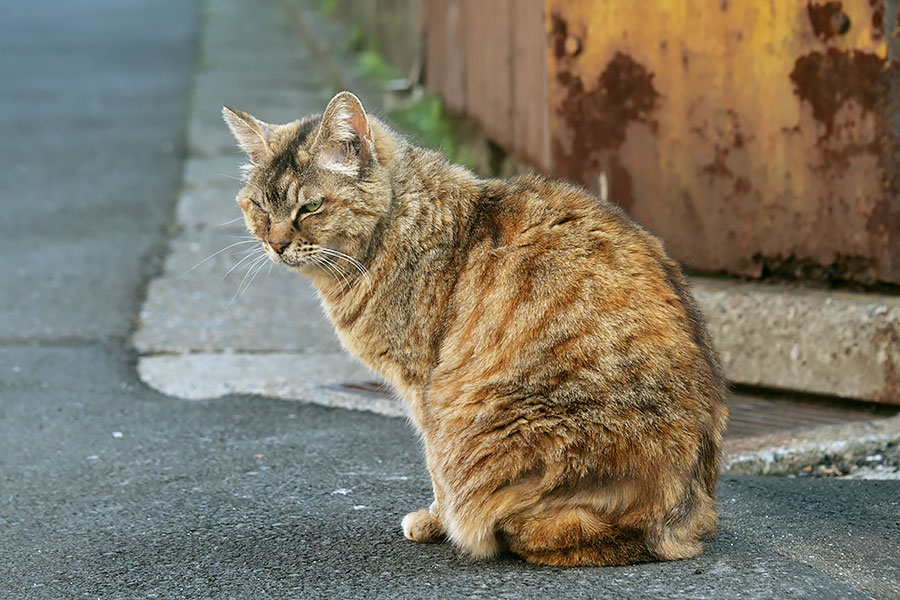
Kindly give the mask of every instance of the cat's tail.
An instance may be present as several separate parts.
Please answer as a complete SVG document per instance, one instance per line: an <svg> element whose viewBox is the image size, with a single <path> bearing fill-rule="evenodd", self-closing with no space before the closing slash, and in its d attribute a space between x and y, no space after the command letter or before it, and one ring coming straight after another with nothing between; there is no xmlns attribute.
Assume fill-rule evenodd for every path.
<svg viewBox="0 0 900 600"><path fill-rule="evenodd" d="M553 566L618 566L659 560L646 546L644 531L636 529L623 529L604 522L589 508L574 507L564 511L553 510L547 514L534 514L524 517L511 519L503 528L501 538L509 549L531 563Z"/></svg>
<svg viewBox="0 0 900 600"><path fill-rule="evenodd" d="M623 504L628 497L627 489L615 489L584 502L535 502L535 491L525 492L526 485L512 486L476 506L471 504L449 508L444 515L448 537L474 558L487 558L506 548L532 563L557 566L614 566L661 560L677 560L696 556L703 551L702 538L714 532L716 525L715 501L707 492L703 481L694 481L680 489L680 493L673 494L666 510L656 503L633 506L628 511Z"/></svg>
<svg viewBox="0 0 900 600"><path fill-rule="evenodd" d="M613 566L660 560L677 560L699 555L703 549L703 538L715 531L717 520L714 501L702 480L694 480L683 486L670 486L658 502L631 503L637 488L625 484L605 487L589 496L578 499L572 497L560 502L542 502L520 507L497 522L499 543L530 562L558 566Z"/></svg>
<svg viewBox="0 0 900 600"><path fill-rule="evenodd" d="M561 510L555 507L542 511L524 510L504 519L502 524L496 523L496 513L489 511L481 513L483 520L470 512L463 518L456 518L449 514L448 536L473 558L486 558L508 549L528 562L552 566L611 566L653 561L659 559L647 548L645 532L637 529L626 530L610 525L599 518L594 510L586 507L573 507Z"/></svg>
<svg viewBox="0 0 900 600"><path fill-rule="evenodd" d="M655 521L646 531L645 540L654 555L663 560L675 560L692 557L701 553L703 549L703 539L715 532L718 520L715 509L715 501L706 490L701 482L691 482L678 502L671 506L662 519Z"/></svg>

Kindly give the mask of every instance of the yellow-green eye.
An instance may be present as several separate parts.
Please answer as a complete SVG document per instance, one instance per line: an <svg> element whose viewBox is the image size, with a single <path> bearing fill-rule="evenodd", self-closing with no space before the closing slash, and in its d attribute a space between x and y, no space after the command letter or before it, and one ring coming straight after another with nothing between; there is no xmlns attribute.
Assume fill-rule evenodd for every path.
<svg viewBox="0 0 900 600"><path fill-rule="evenodd" d="M313 212L317 210L321 207L323 203L323 198L318 199L303 205L300 210L300 213L309 213Z"/></svg>

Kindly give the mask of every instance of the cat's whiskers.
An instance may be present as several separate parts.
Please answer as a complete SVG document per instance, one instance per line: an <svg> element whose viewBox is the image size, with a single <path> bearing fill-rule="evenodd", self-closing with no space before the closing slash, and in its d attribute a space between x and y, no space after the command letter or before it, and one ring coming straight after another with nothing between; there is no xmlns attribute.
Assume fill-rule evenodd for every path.
<svg viewBox="0 0 900 600"><path fill-rule="evenodd" d="M327 272L336 282L341 284L340 292L342 292L351 284L342 273L338 265L333 262L327 255L317 254L312 257L312 262L322 270Z"/></svg>
<svg viewBox="0 0 900 600"><path fill-rule="evenodd" d="M239 245L251 243L257 241L251 238L251 239L244 240L236 242L217 251L212 254L199 262L192 267L183 274L187 275L203 264L214 257L229 249Z"/></svg>
<svg viewBox="0 0 900 600"><path fill-rule="evenodd" d="M352 273L349 273L344 265L336 261L334 255L326 254L328 262L334 266L342 275L342 277L346 283L345 289L351 288L355 282L352 278Z"/></svg>
<svg viewBox="0 0 900 600"><path fill-rule="evenodd" d="M256 276L265 266L265 261L269 258L265 255L254 261L250 268L248 270L249 277L243 287L243 289L239 289L239 293L238 297L241 297L249 288Z"/></svg>
<svg viewBox="0 0 900 600"><path fill-rule="evenodd" d="M323 262L323 257L314 255L309 258L309 262L314 266L336 279L334 271L330 267L329 265Z"/></svg>
<svg viewBox="0 0 900 600"><path fill-rule="evenodd" d="M231 220L227 221L215 226L216 227L223 227L236 222L245 219L242 215Z"/></svg>
<svg viewBox="0 0 900 600"><path fill-rule="evenodd" d="M265 254L256 258L252 261L234 294L226 306L226 308L230 307L238 297L242 296L246 289L244 285L251 273L257 265L259 265L269 257Z"/></svg>
<svg viewBox="0 0 900 600"><path fill-rule="evenodd" d="M365 280L369 289L373 286L371 277L364 265L354 258L344 253L337 250L325 247L322 247L318 249L325 254L338 258L344 259L351 265L358 270L360 274Z"/></svg>
<svg viewBox="0 0 900 600"><path fill-rule="evenodd" d="M256 277L265 267L265 262L258 261L255 265L258 265L256 269L248 281L241 295L247 291Z"/></svg>
<svg viewBox="0 0 900 600"><path fill-rule="evenodd" d="M348 279L343 271L338 264L333 261L328 255L323 255L319 258L321 259L321 264L328 266L330 273L337 279L339 277L342 283L341 292L353 285Z"/></svg>
<svg viewBox="0 0 900 600"><path fill-rule="evenodd" d="M213 173L216 175L224 177L238 181L242 183L246 182L241 178L226 174L222 173Z"/></svg>
<svg viewBox="0 0 900 600"><path fill-rule="evenodd" d="M265 256L265 252L260 248L253 248L246 252L244 257L234 265L221 277L223 281L226 277L243 263L249 259L256 259L261 255Z"/></svg>
<svg viewBox="0 0 900 600"><path fill-rule="evenodd" d="M321 250L326 253L345 259L359 271L361 275L368 275L367 270L364 265L356 259L340 251L326 247L322 247Z"/></svg>

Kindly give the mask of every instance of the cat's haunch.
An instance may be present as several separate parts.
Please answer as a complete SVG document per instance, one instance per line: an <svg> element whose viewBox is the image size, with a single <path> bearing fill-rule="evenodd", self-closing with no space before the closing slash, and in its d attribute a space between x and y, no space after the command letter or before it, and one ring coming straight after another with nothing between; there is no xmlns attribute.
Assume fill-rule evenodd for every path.
<svg viewBox="0 0 900 600"><path fill-rule="evenodd" d="M616 565L691 557L703 551L701 539L716 530L715 493L721 439L727 415L725 386L704 325L678 266L667 257L660 242L615 207L574 186L531 175L508 180L481 180L436 152L416 147L365 112L355 95L343 91L332 99L323 113L278 127L226 107L225 120L251 160L238 200L247 226L273 261L306 275L314 284L343 345L388 381L403 399L423 440L434 492L432 507L407 514L401 526L406 537L420 542L448 538L472 556L487 557L508 549L530 562L552 565Z"/></svg>

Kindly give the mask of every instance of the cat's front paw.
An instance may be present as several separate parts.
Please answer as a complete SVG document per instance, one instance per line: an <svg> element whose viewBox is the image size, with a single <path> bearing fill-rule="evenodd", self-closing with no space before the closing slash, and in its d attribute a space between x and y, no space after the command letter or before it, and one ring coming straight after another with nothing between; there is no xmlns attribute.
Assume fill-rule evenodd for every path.
<svg viewBox="0 0 900 600"><path fill-rule="evenodd" d="M428 509L422 509L408 514L403 519L401 524L405 538L419 542L436 542L441 541L444 536L444 529L440 522L430 513Z"/></svg>

